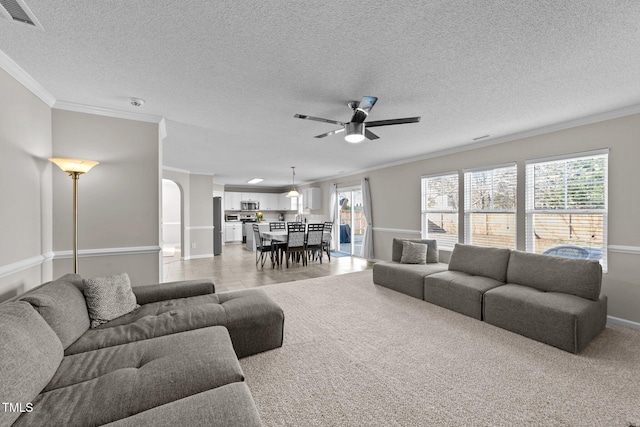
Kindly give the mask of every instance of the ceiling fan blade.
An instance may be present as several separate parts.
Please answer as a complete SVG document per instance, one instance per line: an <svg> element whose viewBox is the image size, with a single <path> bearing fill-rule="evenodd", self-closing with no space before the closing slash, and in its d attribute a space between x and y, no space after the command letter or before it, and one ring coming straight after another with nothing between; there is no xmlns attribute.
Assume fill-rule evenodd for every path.
<svg viewBox="0 0 640 427"><path fill-rule="evenodd" d="M379 136L378 136L372 132L365 128L365 137L370 140L380 139L379 138Z"/></svg>
<svg viewBox="0 0 640 427"><path fill-rule="evenodd" d="M297 118L311 120L327 123L339 125L343 126L346 124L345 123L333 120L321 118L311 116L296 114L295 113L294 118Z"/></svg>
<svg viewBox="0 0 640 427"><path fill-rule="evenodd" d="M402 124L412 123L416 123L420 121L421 117L413 117L409 118L394 119L384 120L380 120L376 121L366 122L366 127L373 127L393 125Z"/></svg>
<svg viewBox="0 0 640 427"><path fill-rule="evenodd" d="M328 136L329 136L340 133L345 131L345 129L344 127L333 131L332 131L319 135L315 136L315 138L322 138Z"/></svg>
<svg viewBox="0 0 640 427"><path fill-rule="evenodd" d="M366 113L368 114L370 110L375 104L378 99L377 97L368 96L364 96L366 97L363 97L359 104L357 108L362 110Z"/></svg>

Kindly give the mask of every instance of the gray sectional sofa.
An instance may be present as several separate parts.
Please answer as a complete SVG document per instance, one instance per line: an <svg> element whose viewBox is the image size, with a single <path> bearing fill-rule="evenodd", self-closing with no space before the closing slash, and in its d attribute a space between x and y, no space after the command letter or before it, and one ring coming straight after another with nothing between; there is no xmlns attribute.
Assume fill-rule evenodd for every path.
<svg viewBox="0 0 640 427"><path fill-rule="evenodd" d="M373 267L374 283L396 290L432 303L573 353L578 353L605 328L607 313L607 297L601 294L602 269L598 261L562 258L497 248L488 248L459 244L454 247L448 266L443 269L438 263L407 265L400 263L403 239L393 239L393 261L376 263ZM419 291L418 275L422 275L422 297ZM433 241L421 240L426 244L434 245Z"/></svg>
<svg viewBox="0 0 640 427"><path fill-rule="evenodd" d="M34 289L8 302L0 304L0 320L1 400L12 405L0 412L0 426L39 426L48 425L71 426L134 426L154 425L260 426L261 421L237 358L280 347L283 340L284 315L280 307L261 290L257 289L216 294L212 281L185 281L132 288L140 308L91 330L81 276L70 274Z"/></svg>

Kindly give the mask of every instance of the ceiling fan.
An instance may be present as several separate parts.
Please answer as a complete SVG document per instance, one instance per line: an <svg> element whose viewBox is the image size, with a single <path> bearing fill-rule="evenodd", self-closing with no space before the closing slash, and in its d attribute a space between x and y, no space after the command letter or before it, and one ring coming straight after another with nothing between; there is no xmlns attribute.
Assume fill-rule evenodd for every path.
<svg viewBox="0 0 640 427"><path fill-rule="evenodd" d="M381 120L365 122L371 109L379 98L365 95L361 101L352 101L347 104L352 111L353 109L353 115L350 122L344 122L298 114L293 116L297 118L318 121L342 126L342 128L319 135L314 138L321 138L343 132L346 132L345 140L352 143L357 143L362 141L366 138L370 140L378 139L379 137L366 128L401 124L414 123L419 122L421 117L414 117L397 119Z"/></svg>

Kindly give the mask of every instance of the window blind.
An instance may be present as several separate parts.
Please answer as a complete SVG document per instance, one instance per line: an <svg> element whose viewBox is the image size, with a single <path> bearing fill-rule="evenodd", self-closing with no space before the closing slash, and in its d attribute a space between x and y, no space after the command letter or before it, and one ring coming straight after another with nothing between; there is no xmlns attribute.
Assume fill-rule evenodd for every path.
<svg viewBox="0 0 640 427"><path fill-rule="evenodd" d="M422 210L421 221L422 238L436 239L439 248L452 248L458 241L458 225L459 183L458 172L434 176L422 177L421 184L422 189L421 202Z"/></svg>
<svg viewBox="0 0 640 427"><path fill-rule="evenodd" d="M608 153L600 153L556 160L532 161L527 164L526 175L526 251L573 258L598 259L606 272L607 260L606 246L608 207Z"/></svg>
<svg viewBox="0 0 640 427"><path fill-rule="evenodd" d="M465 183L465 243L481 246L516 249L516 218L517 196L517 168L515 164L507 165L489 169L466 171L464 175Z"/></svg>

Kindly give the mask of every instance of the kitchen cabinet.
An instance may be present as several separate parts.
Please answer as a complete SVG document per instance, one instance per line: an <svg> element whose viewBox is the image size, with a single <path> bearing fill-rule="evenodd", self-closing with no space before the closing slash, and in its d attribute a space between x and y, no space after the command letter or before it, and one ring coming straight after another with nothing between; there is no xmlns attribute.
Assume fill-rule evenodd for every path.
<svg viewBox="0 0 640 427"><path fill-rule="evenodd" d="M278 210L284 211L288 211L292 210L297 211L298 209L298 198L287 198L286 195L288 193L283 193L279 195L278 196Z"/></svg>
<svg viewBox="0 0 640 427"><path fill-rule="evenodd" d="M260 210L265 211L278 210L278 199L279 195L274 193L262 193L259 198L260 204Z"/></svg>
<svg viewBox="0 0 640 427"><path fill-rule="evenodd" d="M236 192L224 192L224 207L226 211L234 210L238 211L241 210L242 193Z"/></svg>
<svg viewBox="0 0 640 427"><path fill-rule="evenodd" d="M302 191L303 199L302 197L303 205L303 209L316 210L321 209L322 201L322 190L319 188L307 188Z"/></svg>
<svg viewBox="0 0 640 427"><path fill-rule="evenodd" d="M242 229L243 225L241 222L237 222L229 223L228 221L225 225L225 242L235 242L242 241Z"/></svg>
<svg viewBox="0 0 640 427"><path fill-rule="evenodd" d="M243 192L242 194L241 192L242 197L241 201L260 201L260 199L261 193L247 193Z"/></svg>
<svg viewBox="0 0 640 427"><path fill-rule="evenodd" d="M241 201L256 201L260 203L260 211L290 210L284 204L284 200L281 208L279 201L280 194L270 193L259 193L237 192L224 192L224 209L230 211L237 211L241 210Z"/></svg>

